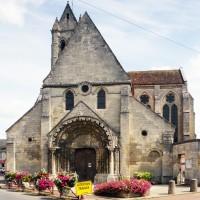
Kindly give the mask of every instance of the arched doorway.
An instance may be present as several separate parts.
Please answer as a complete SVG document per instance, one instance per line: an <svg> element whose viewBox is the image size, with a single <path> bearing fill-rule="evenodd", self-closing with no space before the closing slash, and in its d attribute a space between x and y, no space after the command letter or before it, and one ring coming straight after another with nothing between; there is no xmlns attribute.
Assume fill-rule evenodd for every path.
<svg viewBox="0 0 200 200"><path fill-rule="evenodd" d="M83 181L90 180L94 181L94 177L96 174L96 153L95 149L89 148L79 148L75 150L75 170L79 177L79 181Z"/></svg>
<svg viewBox="0 0 200 200"><path fill-rule="evenodd" d="M79 179L80 181L89 179L94 181L94 177L98 177L98 179L103 177L102 181L105 182L107 175L111 172L119 175L119 158L119 154L114 155L115 152L114 149L117 145L118 138L107 126L96 119L83 117L79 117L65 121L57 127L53 131L49 133L49 144L51 156L50 155L49 164L50 168L52 168L52 172L65 171L70 173L77 172L80 178ZM110 152L112 149L112 153Z"/></svg>

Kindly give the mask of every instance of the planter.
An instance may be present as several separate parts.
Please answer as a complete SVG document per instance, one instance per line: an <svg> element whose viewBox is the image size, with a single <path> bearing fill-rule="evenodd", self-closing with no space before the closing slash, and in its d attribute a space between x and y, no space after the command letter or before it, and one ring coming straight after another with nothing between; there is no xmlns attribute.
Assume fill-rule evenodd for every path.
<svg viewBox="0 0 200 200"><path fill-rule="evenodd" d="M129 198L140 197L143 195L139 194L136 194L129 192L120 191L116 196L116 197L121 198Z"/></svg>
<svg viewBox="0 0 200 200"><path fill-rule="evenodd" d="M137 193L133 193L129 192L121 191L117 194L116 193L116 197L121 198L131 198L138 197L149 196L150 194L150 190L146 190L148 191L144 194Z"/></svg>

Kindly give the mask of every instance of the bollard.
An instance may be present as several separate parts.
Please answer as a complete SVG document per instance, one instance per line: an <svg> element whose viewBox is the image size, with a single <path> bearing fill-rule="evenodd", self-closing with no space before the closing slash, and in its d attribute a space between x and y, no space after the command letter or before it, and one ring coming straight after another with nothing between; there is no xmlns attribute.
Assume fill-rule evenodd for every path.
<svg viewBox="0 0 200 200"><path fill-rule="evenodd" d="M171 180L169 181L168 194L175 194L175 181L174 180Z"/></svg>
<svg viewBox="0 0 200 200"><path fill-rule="evenodd" d="M197 192L197 186L198 188L197 179L191 179L190 182L190 192Z"/></svg>

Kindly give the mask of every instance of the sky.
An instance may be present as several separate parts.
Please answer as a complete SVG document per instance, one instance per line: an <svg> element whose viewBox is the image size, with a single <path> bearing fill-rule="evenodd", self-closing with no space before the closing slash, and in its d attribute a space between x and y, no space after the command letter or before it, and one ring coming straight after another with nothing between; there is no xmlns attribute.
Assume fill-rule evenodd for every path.
<svg viewBox="0 0 200 200"><path fill-rule="evenodd" d="M165 69L177 69L182 68L187 79L189 91L194 99L194 110L196 114L196 134L200 137L200 63L200 1L192 0L188 1L182 0L122 0L109 0L105 1L93 0L83 0L87 3L77 0L69 1L69 2L77 19L87 11L93 21L112 50L125 70L130 71ZM0 106L0 138L6 138L5 131L33 106L39 94L44 79L50 71L51 43L51 30L56 17L60 18L68 1L66 0L0 0ZM105 10L113 15L106 14L98 9ZM91 4L99 9L92 7L86 4ZM111 16L116 15L118 18ZM174 40L176 43L169 41Z"/></svg>

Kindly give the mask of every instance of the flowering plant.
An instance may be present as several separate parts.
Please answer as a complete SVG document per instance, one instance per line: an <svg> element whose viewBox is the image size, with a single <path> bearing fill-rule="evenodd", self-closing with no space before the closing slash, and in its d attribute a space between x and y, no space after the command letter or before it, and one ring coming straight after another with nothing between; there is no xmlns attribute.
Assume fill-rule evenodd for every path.
<svg viewBox="0 0 200 200"><path fill-rule="evenodd" d="M38 179L35 184L35 185L36 188L39 192L47 189L51 190L53 188L54 184L53 185L53 180L52 180L45 178L40 178L42 179Z"/></svg>
<svg viewBox="0 0 200 200"><path fill-rule="evenodd" d="M53 180L50 180L49 178L50 174L44 169L41 169L41 170L34 174L32 178L35 187L39 192L44 190L49 189L49 190L53 188L54 184L53 185Z"/></svg>
<svg viewBox="0 0 200 200"><path fill-rule="evenodd" d="M152 186L150 182L147 181L142 179L141 180L135 179L131 179L133 180L118 181L114 181L102 184L96 184L94 187L94 194L99 195L114 196L118 194L118 193L122 191L128 193L140 194L141 196L145 195L150 188Z"/></svg>
<svg viewBox="0 0 200 200"><path fill-rule="evenodd" d="M15 174L15 179L18 186L19 187L23 188L23 190L26 186L27 188L29 184L28 185L24 183L26 182L30 183L30 182L32 179L32 175L27 171L20 171Z"/></svg>
<svg viewBox="0 0 200 200"><path fill-rule="evenodd" d="M50 175L44 168L42 169L36 173L35 172L32 178L32 179L35 183L38 179L44 178L47 178L48 179Z"/></svg>
<svg viewBox="0 0 200 200"><path fill-rule="evenodd" d="M76 173L68 175L66 172L59 172L57 175L57 176L54 181L54 183L56 186L60 194L60 196L64 194L68 194L71 187L74 187L75 183L76 182L78 178Z"/></svg>

